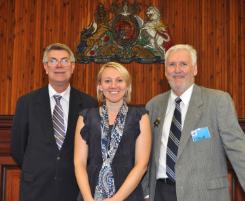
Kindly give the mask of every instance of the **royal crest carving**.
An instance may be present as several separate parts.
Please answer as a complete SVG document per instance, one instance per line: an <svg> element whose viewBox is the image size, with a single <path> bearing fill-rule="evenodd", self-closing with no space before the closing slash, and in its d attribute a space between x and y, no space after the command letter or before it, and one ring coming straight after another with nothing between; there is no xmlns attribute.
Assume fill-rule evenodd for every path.
<svg viewBox="0 0 245 201"><path fill-rule="evenodd" d="M127 0L123 0L121 4L116 1L112 3L109 10L106 9L104 5L100 3L97 7L95 14L95 19L89 26L82 30L80 37L80 42L77 48L76 58L79 63L88 63L92 62L103 63L110 61L117 61L123 63L128 63L134 61L141 63L162 63L164 60L164 55L166 51L171 45L171 40L166 26L162 23L159 10L153 6L148 7L145 13L145 19L143 20L139 15L140 7L137 2L130 4ZM109 18L109 16L110 11L113 17Z"/></svg>

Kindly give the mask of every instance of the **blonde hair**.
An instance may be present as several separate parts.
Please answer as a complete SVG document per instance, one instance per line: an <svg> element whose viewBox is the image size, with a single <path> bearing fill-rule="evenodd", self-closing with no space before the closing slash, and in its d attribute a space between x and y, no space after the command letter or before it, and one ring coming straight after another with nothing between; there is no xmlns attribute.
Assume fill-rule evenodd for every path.
<svg viewBox="0 0 245 201"><path fill-rule="evenodd" d="M47 63L48 61L48 53L52 50L63 50L67 52L69 54L70 58L69 58L72 63L75 63L75 59L74 54L70 48L66 45L61 43L53 43L46 47L43 55L43 64Z"/></svg>
<svg viewBox="0 0 245 201"><path fill-rule="evenodd" d="M132 86L132 80L130 75L127 69L122 65L116 62L109 62L107 63L102 65L97 75L97 98L100 103L104 100L104 96L102 91L99 88L100 83L101 85L101 81L102 75L105 69L110 68L116 69L121 75L125 80L127 85L127 89L125 95L124 94L124 99L127 103L130 102L131 98Z"/></svg>

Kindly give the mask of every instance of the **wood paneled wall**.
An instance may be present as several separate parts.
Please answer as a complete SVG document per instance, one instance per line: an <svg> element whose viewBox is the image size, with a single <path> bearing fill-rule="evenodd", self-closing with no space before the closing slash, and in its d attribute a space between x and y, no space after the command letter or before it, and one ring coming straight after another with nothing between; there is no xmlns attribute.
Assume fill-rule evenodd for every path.
<svg viewBox="0 0 245 201"><path fill-rule="evenodd" d="M18 97L30 91L38 88L47 84L47 79L41 63L43 50L49 44L55 42L67 43L74 51L79 42L80 31L88 25L94 18L94 13L98 2L102 2L108 7L113 0L4 0L0 0L0 97L0 114L5 115L14 114L15 110L16 101ZM198 52L198 74L196 79L196 83L209 87L228 91L233 97L239 118L245 118L245 0L143 0L138 2L140 2L144 11L151 4L159 8L162 14L163 22L169 26L170 33L172 37L173 43L188 43L194 46ZM135 104L144 104L153 96L168 89L167 81L164 77L163 68L163 64L150 64L144 65L136 63L132 63L126 65L133 76L133 87L132 102ZM95 96L95 79L100 65L92 63L87 65L83 64L78 64L71 83L76 87L94 96ZM144 18L143 10L139 15Z"/></svg>

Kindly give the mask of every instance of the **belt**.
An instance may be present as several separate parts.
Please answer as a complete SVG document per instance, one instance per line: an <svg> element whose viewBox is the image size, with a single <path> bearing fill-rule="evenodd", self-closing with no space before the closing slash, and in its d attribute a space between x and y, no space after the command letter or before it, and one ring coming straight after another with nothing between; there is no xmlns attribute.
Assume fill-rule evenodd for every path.
<svg viewBox="0 0 245 201"><path fill-rule="evenodd" d="M168 178L163 178L156 180L162 183L164 183L170 185L175 185L175 182Z"/></svg>

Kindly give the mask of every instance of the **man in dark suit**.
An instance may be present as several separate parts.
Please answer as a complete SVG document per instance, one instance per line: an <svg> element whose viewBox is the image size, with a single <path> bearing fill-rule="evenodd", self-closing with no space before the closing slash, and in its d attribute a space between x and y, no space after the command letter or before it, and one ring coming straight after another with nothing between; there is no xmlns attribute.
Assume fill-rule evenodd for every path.
<svg viewBox="0 0 245 201"><path fill-rule="evenodd" d="M74 172L73 155L74 135L76 123L78 117L78 113L84 108L97 106L96 101L91 97L84 93L82 93L70 86L70 79L73 73L75 66L75 60L74 55L70 48L63 44L57 43L48 46L45 50L43 58L44 68L49 79L49 85L23 96L18 100L12 130L11 154L22 169L20 189L20 201L75 201L79 190L76 181ZM60 102L58 104L55 99L56 95Z"/></svg>
<svg viewBox="0 0 245 201"><path fill-rule="evenodd" d="M143 183L146 199L148 195L149 201L230 201L227 171L226 156L228 157L237 175L243 189L245 189L245 136L238 122L235 109L231 98L229 94L222 91L205 88L194 84L194 79L197 74L197 59L196 50L189 45L176 45L167 50L165 57L165 75L172 89L155 97L147 103L147 108L150 116L153 134L153 148L148 173L144 179Z"/></svg>

